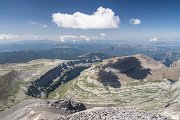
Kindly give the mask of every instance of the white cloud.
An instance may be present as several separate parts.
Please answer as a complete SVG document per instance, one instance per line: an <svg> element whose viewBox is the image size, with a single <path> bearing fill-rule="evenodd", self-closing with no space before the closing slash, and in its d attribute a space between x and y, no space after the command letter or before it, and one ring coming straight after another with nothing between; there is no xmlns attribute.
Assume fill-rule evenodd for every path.
<svg viewBox="0 0 180 120"><path fill-rule="evenodd" d="M149 42L158 41L158 38L156 37L151 38L149 41L151 41Z"/></svg>
<svg viewBox="0 0 180 120"><path fill-rule="evenodd" d="M73 42L81 40L89 41L91 39L85 35L76 36L74 35L65 35L61 36L61 35L57 37L60 38L61 41L64 42L67 40L72 40Z"/></svg>
<svg viewBox="0 0 180 120"><path fill-rule="evenodd" d="M4 34L0 34L0 40L7 39L8 39L8 35Z"/></svg>
<svg viewBox="0 0 180 120"><path fill-rule="evenodd" d="M89 41L91 39L85 35L80 35L79 37L86 40L87 41Z"/></svg>
<svg viewBox="0 0 180 120"><path fill-rule="evenodd" d="M106 34L104 33L99 34L102 36L106 36Z"/></svg>
<svg viewBox="0 0 180 120"><path fill-rule="evenodd" d="M99 34L101 35L101 39L102 39L107 35L104 33Z"/></svg>
<svg viewBox="0 0 180 120"><path fill-rule="evenodd" d="M37 25L44 28L47 28L47 25L46 24L42 24L37 22L31 21L28 22L33 25Z"/></svg>
<svg viewBox="0 0 180 120"><path fill-rule="evenodd" d="M137 25L141 24L141 20L137 19L130 19L130 24Z"/></svg>
<svg viewBox="0 0 180 120"><path fill-rule="evenodd" d="M75 39L76 37L77 36L69 35L62 35L64 36L59 36L59 37L62 42L64 42L68 39Z"/></svg>
<svg viewBox="0 0 180 120"><path fill-rule="evenodd" d="M11 39L18 38L18 36L17 35L5 34L0 34L0 40Z"/></svg>
<svg viewBox="0 0 180 120"><path fill-rule="evenodd" d="M118 16L115 16L115 14L111 9L107 8L99 7L97 10L97 11L90 15L79 12L75 12L75 13L71 15L71 14L56 13L52 14L52 21L59 27L69 28L80 29L97 29L114 28L118 28L120 20Z"/></svg>

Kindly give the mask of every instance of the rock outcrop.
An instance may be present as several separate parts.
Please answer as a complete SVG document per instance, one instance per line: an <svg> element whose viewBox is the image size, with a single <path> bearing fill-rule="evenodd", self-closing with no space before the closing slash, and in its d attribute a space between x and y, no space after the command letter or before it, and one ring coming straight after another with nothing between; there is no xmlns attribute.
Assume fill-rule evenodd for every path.
<svg viewBox="0 0 180 120"><path fill-rule="evenodd" d="M22 120L26 119L31 120L37 119L37 120L41 119L46 119L48 120L53 118L54 119L59 117L60 116L65 116L81 111L86 110L86 106L82 103L70 101L71 100L66 101L62 100L55 101L51 100L45 101L47 100L37 99L28 99L30 100L26 100L20 103L8 110L4 111L0 113L0 119L3 120ZM39 116L40 117L39 119L37 117Z"/></svg>
<svg viewBox="0 0 180 120"><path fill-rule="evenodd" d="M86 119L95 120L112 120L110 119L117 120L126 120L124 119L133 120L173 120L169 117L166 117L161 115L157 113L149 112L139 109L135 107L99 107L91 108L86 110L86 106L82 103L76 102L74 102L70 100L66 101L62 100L55 101L49 100L48 101L40 99L30 99L25 101L24 101L15 106L8 110L1 113L0 114L0 119L3 120L22 120L26 119L31 120L59 120L88 120Z"/></svg>

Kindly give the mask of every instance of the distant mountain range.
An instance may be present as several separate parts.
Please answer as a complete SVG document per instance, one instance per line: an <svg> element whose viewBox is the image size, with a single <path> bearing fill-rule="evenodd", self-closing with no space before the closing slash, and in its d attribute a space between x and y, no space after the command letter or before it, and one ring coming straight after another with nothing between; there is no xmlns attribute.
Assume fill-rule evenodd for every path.
<svg viewBox="0 0 180 120"><path fill-rule="evenodd" d="M138 45L118 44L112 44L88 43L90 44L84 43L72 43L74 44L66 43L60 43L54 42L50 43L48 40L46 43L38 42L40 43L23 42L20 44L0 44L0 64L5 63L18 63L25 62L37 59L45 58L50 59L67 59L65 60L79 59L79 57L78 56L89 53L102 53L107 55L108 56L122 56L126 55L143 54L147 55L156 59L157 60L163 61L164 64L168 66L174 61L172 60L178 60L174 58L176 57L175 52L178 52L180 49L180 47L176 46L146 46ZM165 54L169 54L172 50L173 51L171 56L169 57Z"/></svg>

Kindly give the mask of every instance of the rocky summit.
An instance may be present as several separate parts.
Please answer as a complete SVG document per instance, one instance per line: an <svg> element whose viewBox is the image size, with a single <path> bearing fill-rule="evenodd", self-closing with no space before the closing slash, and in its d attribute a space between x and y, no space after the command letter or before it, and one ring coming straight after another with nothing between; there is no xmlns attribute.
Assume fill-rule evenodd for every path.
<svg viewBox="0 0 180 120"><path fill-rule="evenodd" d="M65 101L61 100L55 101L48 101L37 99L35 100L31 99L22 102L9 110L0 113L0 119L3 120L88 120L86 119L95 120L124 120L128 119L133 120L172 120L171 118L167 117L157 114L144 111L134 107L97 107L90 109L86 110L86 106L82 103L79 103L71 101Z"/></svg>

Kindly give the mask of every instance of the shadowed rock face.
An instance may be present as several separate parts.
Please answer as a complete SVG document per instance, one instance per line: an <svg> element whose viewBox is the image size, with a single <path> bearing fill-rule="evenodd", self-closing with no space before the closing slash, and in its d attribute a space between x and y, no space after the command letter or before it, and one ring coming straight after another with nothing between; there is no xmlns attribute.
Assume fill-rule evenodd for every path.
<svg viewBox="0 0 180 120"><path fill-rule="evenodd" d="M77 112L81 111L86 110L86 106L82 103L74 102L69 100L67 101L62 100L59 100L55 101L46 101L46 103L44 107L50 106L51 107L59 110L60 112L60 114L65 115L71 114Z"/></svg>
<svg viewBox="0 0 180 120"><path fill-rule="evenodd" d="M121 86L121 85L120 81L119 81L117 76L113 73L111 72L107 72L103 70L102 70L98 73L99 79L99 81L105 86L110 86L116 88L120 88Z"/></svg>
<svg viewBox="0 0 180 120"><path fill-rule="evenodd" d="M115 61L110 61L102 67L104 70L100 70L98 73L99 80L102 84L106 86L110 86L116 88L120 88L121 86L120 80L121 80L118 76L119 74L123 74L127 76L128 78L140 80L144 79L149 75L151 74L151 69L149 68L144 68L141 63L140 60L135 57L125 57L123 58L119 58L114 62ZM111 68L118 70L118 73L116 73L112 71L106 71L105 69L110 69L108 68L112 69Z"/></svg>
<svg viewBox="0 0 180 120"><path fill-rule="evenodd" d="M91 69L98 72L95 72L97 73L97 77L99 75L98 73L99 71L100 73L102 69L108 73L108 72L112 72L115 76L117 76L120 81L133 80L142 80L146 79L151 80L162 80L166 78L168 79L177 80L179 79L179 74L178 74L180 69L178 68L169 68L165 66L160 62L153 59L147 56L138 54L139 55L120 57L116 57L102 62L102 64L100 64ZM105 79L105 77L102 76L100 77ZM88 71L91 72L91 71L92 70Z"/></svg>
<svg viewBox="0 0 180 120"><path fill-rule="evenodd" d="M150 74L151 74L150 69L145 69L139 68L141 69L134 69L133 71L126 73L125 74L129 77L135 79L141 79L139 80L144 79Z"/></svg>
<svg viewBox="0 0 180 120"><path fill-rule="evenodd" d="M126 57L122 59L116 59L118 60L114 63L111 63L107 66L110 67L117 69L121 72L123 73L127 73L134 70L135 69L140 69L141 68L140 63L138 59L134 57Z"/></svg>
<svg viewBox="0 0 180 120"><path fill-rule="evenodd" d="M75 64L70 62L66 63L68 64L64 64L64 63L52 69L39 78L33 82L31 83L33 84L28 87L27 95L32 96L38 98L43 98L47 97L49 93L53 91L63 83L65 83L73 79L79 75L81 71L89 67L85 66L78 66L74 67Z"/></svg>
<svg viewBox="0 0 180 120"><path fill-rule="evenodd" d="M150 68L146 69L142 67L144 66L142 66L140 61L135 57L126 57L121 60L119 60L115 63L111 65L113 66L110 67L117 69L122 73L126 74L129 77L135 79L142 79L146 78L149 74L151 74L150 70L151 72Z"/></svg>

